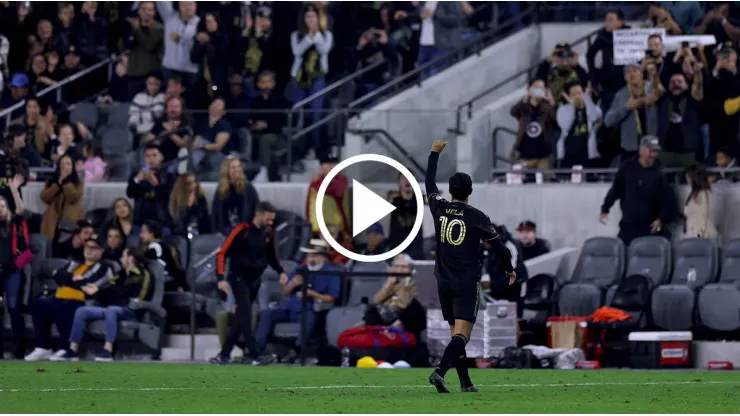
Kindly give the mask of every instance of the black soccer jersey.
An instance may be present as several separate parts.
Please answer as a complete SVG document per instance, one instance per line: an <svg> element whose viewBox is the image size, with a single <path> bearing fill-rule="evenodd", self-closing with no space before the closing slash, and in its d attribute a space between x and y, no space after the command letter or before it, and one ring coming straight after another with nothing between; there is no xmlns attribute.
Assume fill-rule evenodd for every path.
<svg viewBox="0 0 740 416"><path fill-rule="evenodd" d="M467 204L459 202L449 202L441 197L435 183L436 167L439 154L432 151L427 169L426 189L428 196L428 203L435 222L437 257L435 268L435 274L438 279L444 281L463 281L467 282L480 280L482 267L481 258L481 242L498 239L498 234L489 217L479 210ZM509 262L507 271L511 271L511 266Z"/></svg>

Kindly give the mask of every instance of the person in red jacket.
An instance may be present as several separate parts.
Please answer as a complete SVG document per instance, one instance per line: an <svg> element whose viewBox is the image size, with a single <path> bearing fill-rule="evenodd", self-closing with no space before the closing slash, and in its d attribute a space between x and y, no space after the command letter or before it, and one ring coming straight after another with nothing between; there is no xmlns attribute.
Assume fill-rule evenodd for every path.
<svg viewBox="0 0 740 416"><path fill-rule="evenodd" d="M229 364L231 351L242 336L249 351L248 357L252 359L252 363L261 365L268 364L275 358L271 355L263 355L262 350L257 344L252 333L252 304L256 299L261 283L261 276L268 265L280 274L281 281L287 280L287 276L277 256L273 236L272 226L276 213L276 208L268 202L257 203L254 217L251 222L243 222L233 229L219 251L217 259L218 288L227 293L231 291L236 302L235 320L219 354L209 361L214 364ZM229 273L225 280L226 260L229 260Z"/></svg>
<svg viewBox="0 0 740 416"><path fill-rule="evenodd" d="M336 175L327 188L323 203L324 219L326 224L335 224L345 235L351 235L349 211L350 200L348 191L348 177L341 173ZM315 234L319 232L318 220L315 214L316 202L318 191L325 177L338 164L338 156L335 154L328 154L320 158L320 173L315 176L310 184L307 198L306 209L306 217L312 226L312 230Z"/></svg>

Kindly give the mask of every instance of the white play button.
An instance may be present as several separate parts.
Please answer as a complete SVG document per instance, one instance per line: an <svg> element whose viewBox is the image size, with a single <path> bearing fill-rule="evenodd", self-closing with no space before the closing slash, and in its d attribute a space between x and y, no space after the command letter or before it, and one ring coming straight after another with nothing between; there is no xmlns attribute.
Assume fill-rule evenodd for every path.
<svg viewBox="0 0 740 416"><path fill-rule="evenodd" d="M352 229L353 237L355 237L363 231L395 210L396 207L357 181L353 179L352 210Z"/></svg>
<svg viewBox="0 0 740 416"><path fill-rule="evenodd" d="M351 157L343 161L333 168L324 178L317 193L315 208L315 213L321 234L326 241L340 254L350 259L360 262L377 262L389 260L401 253L413 243L422 226L424 207L424 202L421 190L417 181L408 169L400 163L386 156L374 154L364 154ZM382 163L400 172L410 183L414 192L416 203L416 216L414 224L409 234L398 246L382 254L370 255L355 253L345 248L331 236L324 220L323 201L329 184L341 171L354 164L364 162L375 162ZM352 217L353 221L352 228L353 237L357 235L395 210L394 206L354 179L353 186Z"/></svg>

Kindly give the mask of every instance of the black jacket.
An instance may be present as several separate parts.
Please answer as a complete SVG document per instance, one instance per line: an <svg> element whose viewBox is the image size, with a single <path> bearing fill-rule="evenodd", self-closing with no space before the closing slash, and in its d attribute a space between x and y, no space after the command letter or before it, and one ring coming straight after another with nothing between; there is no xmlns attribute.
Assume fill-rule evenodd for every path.
<svg viewBox="0 0 740 416"><path fill-rule="evenodd" d="M172 246L163 241L156 241L151 243L147 246L146 255L147 259L160 263L164 269L167 276L172 279L166 285L166 290L173 291L180 289L187 290L189 287L186 280L185 272L182 267L180 260Z"/></svg>
<svg viewBox="0 0 740 416"><path fill-rule="evenodd" d="M273 238L272 228L257 228L250 222L243 222L233 229L219 251L217 258L217 274L220 281L224 278L227 260L229 260L230 272L232 276L252 281L261 277L268 264L279 273L283 273L284 271L278 259Z"/></svg>
<svg viewBox="0 0 740 416"><path fill-rule="evenodd" d="M228 218L224 213L225 206L226 201L221 198L217 188L213 198L211 214L213 222L213 232L218 233L225 233L232 228ZM252 184L248 183L244 194L239 196L242 206L241 208L242 218L239 219L243 222L251 222L254 216L256 206L259 201L259 196L256 190Z"/></svg>
<svg viewBox="0 0 740 416"><path fill-rule="evenodd" d="M607 32L603 27L598 33L593 43L586 53L586 59L588 70L591 75L591 80L594 86L600 85L605 91L616 92L624 87L624 83L623 66L614 65L613 60L613 32ZM601 51L602 66L599 68L595 68L595 57ZM631 27L626 25L621 29L628 29Z"/></svg>
<svg viewBox="0 0 740 416"><path fill-rule="evenodd" d="M201 66L201 72L203 72L204 65L204 61L207 62L212 84L219 88L225 88L227 84L227 80L229 72L229 64L231 60L231 54L229 40L224 31L220 30L214 33L209 33L210 41L202 45L199 41L194 40L190 55L190 61Z"/></svg>
<svg viewBox="0 0 740 416"><path fill-rule="evenodd" d="M94 297L102 306L128 306L130 299L137 299L142 301L149 300L152 295L154 287L150 273L145 269L134 268L129 274L124 270L117 274L112 276L109 282L101 287Z"/></svg>
<svg viewBox="0 0 740 416"><path fill-rule="evenodd" d="M193 207L183 206L179 207L177 215L173 218L174 230L174 235L187 236L188 232L188 227L194 226L198 234L206 234L211 233L212 227L211 218L208 211L208 205L205 196L201 195Z"/></svg>
<svg viewBox="0 0 740 416"><path fill-rule="evenodd" d="M147 179L136 183L136 172L130 177L126 191L126 195L134 200L133 223L140 226L146 218L159 221L165 227L172 227L172 221L169 214L168 208L171 191L176 179L174 175L164 170L159 170L157 173L158 184L155 188Z"/></svg>
<svg viewBox="0 0 740 416"><path fill-rule="evenodd" d="M657 160L648 168L643 167L636 157L627 160L620 168L611 187L607 193L601 208L601 213L608 213L615 201L619 199L622 218L620 222L620 228L626 225L641 226L649 225L658 218L664 225L671 222L676 218L677 208L675 204L675 195L661 169Z"/></svg>
<svg viewBox="0 0 740 416"><path fill-rule="evenodd" d="M108 52L109 26L106 19L98 17L97 16L93 22L86 14L82 14L73 21L73 31L72 31L74 42L78 47L82 61L89 64L101 61L108 57Z"/></svg>

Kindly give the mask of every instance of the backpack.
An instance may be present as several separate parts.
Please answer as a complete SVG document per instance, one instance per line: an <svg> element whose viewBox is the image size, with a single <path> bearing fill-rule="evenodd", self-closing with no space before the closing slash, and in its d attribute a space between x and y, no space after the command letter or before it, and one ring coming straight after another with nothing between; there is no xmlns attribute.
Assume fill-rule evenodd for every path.
<svg viewBox="0 0 740 416"><path fill-rule="evenodd" d="M340 334L336 345L340 348L346 347L352 349L359 349L376 347L381 348L412 348L416 346L417 341L415 335L398 327L375 325L347 329Z"/></svg>
<svg viewBox="0 0 740 416"><path fill-rule="evenodd" d="M526 369L541 368L540 362L532 352L531 350L514 347L507 347L502 351L500 356L496 363L496 368L509 369Z"/></svg>

